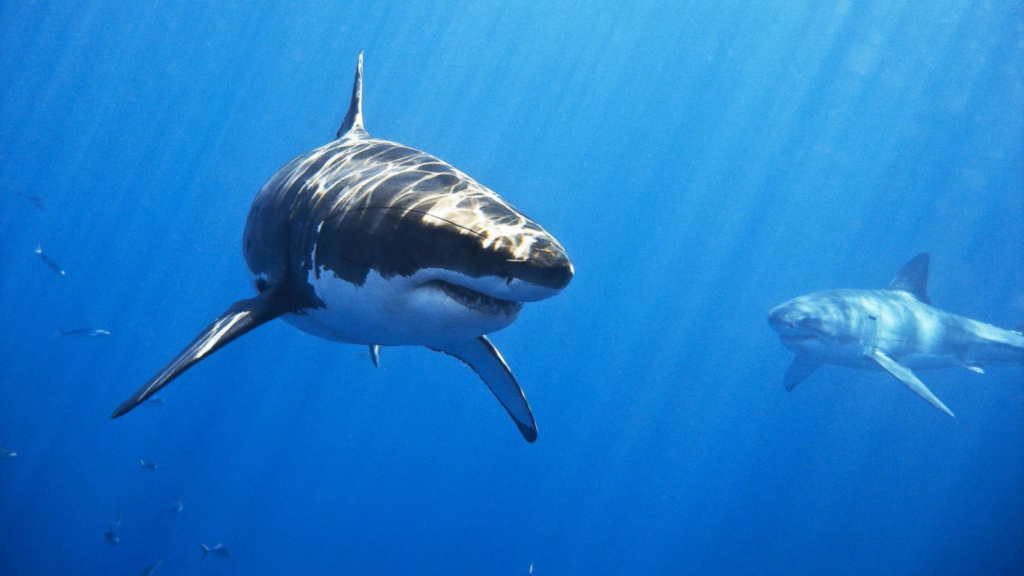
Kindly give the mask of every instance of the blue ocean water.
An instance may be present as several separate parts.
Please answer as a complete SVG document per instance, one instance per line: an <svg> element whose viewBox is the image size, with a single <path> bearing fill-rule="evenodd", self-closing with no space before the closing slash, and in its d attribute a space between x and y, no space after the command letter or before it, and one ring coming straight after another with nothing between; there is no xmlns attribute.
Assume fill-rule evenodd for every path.
<svg viewBox="0 0 1024 576"><path fill-rule="evenodd" d="M1017 2L838 0L725 2L482 2L2 2L0 8L0 443L19 455L0 460L0 574L136 574L160 559L156 574L805 574L1018 574L1024 572L1024 377L1019 367L929 371L922 379L958 416L946 418L882 373L826 367L790 394L780 384L791 357L765 322L766 311L784 299L823 288L883 288L903 263L922 250L932 253L931 298L941 308L1008 328L1024 323L1024 20ZM573 260L577 276L561 296L525 307L518 322L493 336L530 398L541 436L527 445L479 378L457 361L421 348L386 348L378 370L362 348L318 340L276 320L220 351L159 394L167 401L112 422L109 413L232 302L253 293L239 246L245 217L259 186L290 158L331 140L347 106L356 54L366 49L364 111L369 133L434 153L495 190L558 237ZM107 328L106 338L56 337L58 329ZM232 556L202 558L199 544L229 546ZM33 252L38 245L67 273L56 274ZM103 535L120 514L116 547Z"/></svg>

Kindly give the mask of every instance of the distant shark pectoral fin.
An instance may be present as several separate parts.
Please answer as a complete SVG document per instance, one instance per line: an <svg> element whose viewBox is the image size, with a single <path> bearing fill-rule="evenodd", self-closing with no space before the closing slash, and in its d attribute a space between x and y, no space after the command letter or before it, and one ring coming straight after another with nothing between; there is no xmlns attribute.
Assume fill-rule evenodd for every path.
<svg viewBox="0 0 1024 576"><path fill-rule="evenodd" d="M534 442L537 437L537 428L529 405L521 388L500 353L485 335L475 339L447 345L442 348L430 348L437 351L446 353L462 361L475 371L487 385L512 418L527 442Z"/></svg>
<svg viewBox="0 0 1024 576"><path fill-rule="evenodd" d="M117 418L127 413L145 401L178 376L192 366L230 342L257 327L284 314L287 310L284 297L272 291L267 291L253 298L237 302L207 327L165 367L117 408L111 418Z"/></svg>
<svg viewBox="0 0 1024 576"><path fill-rule="evenodd" d="M955 416L914 374L910 369L900 364L877 349L872 352L871 358L879 364L884 369L922 398L928 402L934 407L952 417Z"/></svg>
<svg viewBox="0 0 1024 576"><path fill-rule="evenodd" d="M821 364L821 363L805 355L798 355L792 362L787 370L784 379L784 385L787 392L791 392L794 388L813 373Z"/></svg>

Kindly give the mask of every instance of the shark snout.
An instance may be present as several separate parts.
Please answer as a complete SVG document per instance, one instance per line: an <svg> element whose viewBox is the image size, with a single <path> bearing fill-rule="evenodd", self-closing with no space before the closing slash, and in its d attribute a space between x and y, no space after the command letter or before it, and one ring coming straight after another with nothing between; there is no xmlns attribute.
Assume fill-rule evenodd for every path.
<svg viewBox="0 0 1024 576"><path fill-rule="evenodd" d="M805 315L799 313L789 306L781 305L770 310L768 317L768 322L771 327L777 331L781 331L798 327Z"/></svg>
<svg viewBox="0 0 1024 576"><path fill-rule="evenodd" d="M558 292L565 288L571 280L574 274L574 268L564 251L559 247L551 247L535 251L527 259L508 258L508 275L513 281L517 280L543 288Z"/></svg>
<svg viewBox="0 0 1024 576"><path fill-rule="evenodd" d="M768 316L768 322L771 327L782 336L802 336L816 333L814 320L811 314L799 307L786 303L771 309Z"/></svg>

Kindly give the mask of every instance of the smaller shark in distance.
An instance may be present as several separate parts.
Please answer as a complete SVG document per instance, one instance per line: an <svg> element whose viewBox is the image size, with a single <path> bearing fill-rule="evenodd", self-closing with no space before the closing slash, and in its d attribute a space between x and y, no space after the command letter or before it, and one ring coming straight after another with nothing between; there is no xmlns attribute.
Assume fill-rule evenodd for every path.
<svg viewBox="0 0 1024 576"><path fill-rule="evenodd" d="M58 329L58 335L64 337L74 337L93 338L111 336L111 331L101 328L79 328L70 330Z"/></svg>
<svg viewBox="0 0 1024 576"><path fill-rule="evenodd" d="M223 557L229 557L230 553L229 549L221 543L218 542L215 546L209 547L202 543L200 545L203 554L202 558L205 559L210 554L212 554Z"/></svg>
<svg viewBox="0 0 1024 576"><path fill-rule="evenodd" d="M797 354L786 373L784 383L786 390L791 391L823 364L886 371L931 405L949 416L954 415L918 378L912 370L960 366L979 374L983 373L983 366L1001 364L1024 365L1024 332L1003 329L934 308L927 294L929 254L923 252L907 263L884 290L863 290L847 289L816 292L795 298L771 309L767 321L779 335L784 345Z"/></svg>
<svg viewBox="0 0 1024 576"><path fill-rule="evenodd" d="M139 574L139 576L152 576L156 571L158 567L162 564L162 560L158 559L156 562L144 568Z"/></svg>
<svg viewBox="0 0 1024 576"><path fill-rule="evenodd" d="M104 538L107 543L113 546L118 545L120 540L115 530L120 526L122 517L120 513L119 513L116 521L113 522L108 526L108 530L104 533Z"/></svg>
<svg viewBox="0 0 1024 576"><path fill-rule="evenodd" d="M0 458L13 458L18 456L17 452L6 447L0 444Z"/></svg>
<svg viewBox="0 0 1024 576"><path fill-rule="evenodd" d="M41 196L37 195L28 194L20 190L16 191L16 196L23 198L27 202L31 204L36 208L41 211L45 211L46 209L44 201Z"/></svg>
<svg viewBox="0 0 1024 576"><path fill-rule="evenodd" d="M52 271L60 275L66 275L66 272L59 264L43 251L41 245L37 245L35 252L44 264Z"/></svg>
<svg viewBox="0 0 1024 576"><path fill-rule="evenodd" d="M150 461L146 461L140 458L140 471L156 471L157 467L157 463Z"/></svg>

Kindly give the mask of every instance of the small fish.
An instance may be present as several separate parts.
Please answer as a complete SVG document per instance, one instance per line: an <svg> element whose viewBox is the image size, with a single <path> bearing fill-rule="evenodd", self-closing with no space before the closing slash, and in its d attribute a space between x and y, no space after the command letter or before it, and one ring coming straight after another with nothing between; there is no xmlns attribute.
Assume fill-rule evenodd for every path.
<svg viewBox="0 0 1024 576"><path fill-rule="evenodd" d="M122 517L121 513L119 513L116 521L110 524L107 531L105 532L104 537L105 541L112 546L118 545L120 540L118 535L116 533L116 529L120 526Z"/></svg>
<svg viewBox="0 0 1024 576"><path fill-rule="evenodd" d="M162 407L166 402L165 398L159 397L154 397L144 403L143 406L147 407L154 408Z"/></svg>
<svg viewBox="0 0 1024 576"><path fill-rule="evenodd" d="M105 329L99 328L81 328L69 330L59 329L59 335L62 336L89 337L101 337L110 336L111 332Z"/></svg>
<svg viewBox="0 0 1024 576"><path fill-rule="evenodd" d="M53 271L61 275L65 275L66 273L59 264L58 264L46 254L42 251L41 245L37 245L35 252L40 258L44 263L47 266Z"/></svg>
<svg viewBox="0 0 1024 576"><path fill-rule="evenodd" d="M219 543L211 547L206 546L205 544L201 543L200 545L202 550L204 560L208 554L212 554L223 557L230 557L230 551L223 544Z"/></svg>
<svg viewBox="0 0 1024 576"><path fill-rule="evenodd" d="M155 572L162 562L162 560L159 560L153 564L148 566L142 570L139 574L139 576L152 576Z"/></svg>
<svg viewBox="0 0 1024 576"><path fill-rule="evenodd" d="M17 452L6 447L0 444L0 458L13 458L18 456Z"/></svg>
<svg viewBox="0 0 1024 576"><path fill-rule="evenodd" d="M157 468L157 464L154 462L148 462L144 460L140 459L140 471L155 471Z"/></svg>
<svg viewBox="0 0 1024 576"><path fill-rule="evenodd" d="M183 504L181 498L179 498L172 504L172 511L177 514L180 514L183 510Z"/></svg>
<svg viewBox="0 0 1024 576"><path fill-rule="evenodd" d="M41 196L27 194L19 190L15 194L30 203L38 209L42 211L46 211L45 205Z"/></svg>

